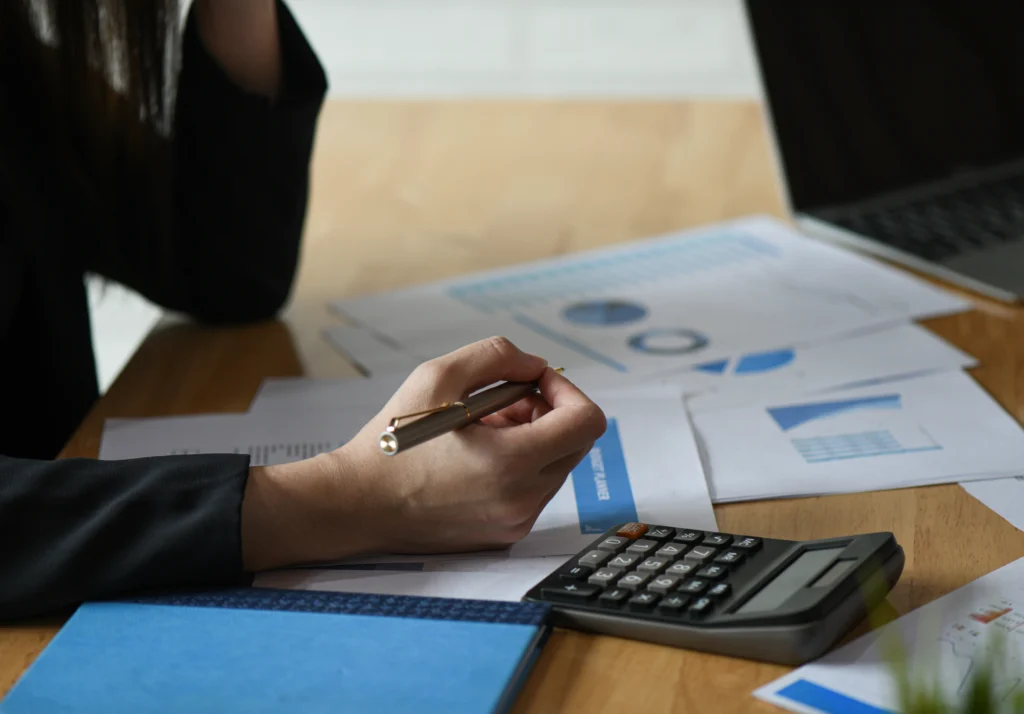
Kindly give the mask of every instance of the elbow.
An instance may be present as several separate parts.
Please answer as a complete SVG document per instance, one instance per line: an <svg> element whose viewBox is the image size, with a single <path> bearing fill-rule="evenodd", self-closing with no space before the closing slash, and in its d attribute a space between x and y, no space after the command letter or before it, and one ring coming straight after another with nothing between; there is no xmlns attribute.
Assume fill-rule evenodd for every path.
<svg viewBox="0 0 1024 714"><path fill-rule="evenodd" d="M255 281L255 280L236 279L227 281L217 295L207 296L195 310L194 315L199 321L212 325L222 326L251 324L270 321L278 318L285 308L291 296L292 279Z"/></svg>

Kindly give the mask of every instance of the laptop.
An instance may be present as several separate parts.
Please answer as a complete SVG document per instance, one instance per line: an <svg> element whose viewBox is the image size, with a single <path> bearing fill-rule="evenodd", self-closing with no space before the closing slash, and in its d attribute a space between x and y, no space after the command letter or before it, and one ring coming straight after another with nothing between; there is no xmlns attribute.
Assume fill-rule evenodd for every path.
<svg viewBox="0 0 1024 714"><path fill-rule="evenodd" d="M798 226L809 235L859 248L998 299L1014 302L1024 297L1024 39L1024 4L1018 0L898 0L744 0L746 20L759 72L777 165L790 212Z"/></svg>

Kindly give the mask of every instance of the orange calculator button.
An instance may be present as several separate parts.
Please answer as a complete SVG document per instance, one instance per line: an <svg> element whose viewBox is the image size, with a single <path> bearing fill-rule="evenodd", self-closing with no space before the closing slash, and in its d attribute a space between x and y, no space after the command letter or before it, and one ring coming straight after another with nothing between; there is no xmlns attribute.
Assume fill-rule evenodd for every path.
<svg viewBox="0 0 1024 714"><path fill-rule="evenodd" d="M648 525L634 522L635 523L629 523L623 526L617 531L616 535L632 539L637 539L647 533L648 529Z"/></svg>

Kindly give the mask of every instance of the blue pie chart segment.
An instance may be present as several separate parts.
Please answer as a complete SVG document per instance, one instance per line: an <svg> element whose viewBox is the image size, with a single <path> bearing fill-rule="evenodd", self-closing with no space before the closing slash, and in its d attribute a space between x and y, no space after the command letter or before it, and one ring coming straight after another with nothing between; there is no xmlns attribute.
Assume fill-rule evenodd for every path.
<svg viewBox="0 0 1024 714"><path fill-rule="evenodd" d="M715 361L701 364L694 366L695 370L711 374L724 374L729 364L729 359Z"/></svg>
<svg viewBox="0 0 1024 714"><path fill-rule="evenodd" d="M795 354L791 348L781 350L749 354L740 359L735 369L737 375L765 373L786 366L794 360Z"/></svg>
<svg viewBox="0 0 1024 714"><path fill-rule="evenodd" d="M566 308L563 314L566 320L575 324L589 326L616 326L629 324L641 320L647 316L648 312L647 308L640 304L622 301L608 300L601 300L574 304Z"/></svg>

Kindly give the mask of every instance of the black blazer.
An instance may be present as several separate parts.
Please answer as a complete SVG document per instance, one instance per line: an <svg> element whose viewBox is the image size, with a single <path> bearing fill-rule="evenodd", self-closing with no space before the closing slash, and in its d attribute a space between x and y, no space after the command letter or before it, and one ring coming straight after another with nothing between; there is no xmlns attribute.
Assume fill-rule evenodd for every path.
<svg viewBox="0 0 1024 714"><path fill-rule="evenodd" d="M98 397L83 274L96 273L128 285L161 306L210 323L234 323L272 318L288 298L296 267L307 202L309 165L317 118L326 89L324 72L289 11L278 3L286 92L276 103L240 91L206 52L190 15L184 31L174 128L166 146L173 170L169 218L161 221L130 170L117 174L113 190L101 191L51 158L59 139L45 134L46 118L33 114L30 88L17 67L0 65L0 373L3 377L0 439L0 619L23 616L131 590L179 586L234 584L243 579L240 543L240 508L249 466L246 456L159 458L128 462L51 461Z"/></svg>

